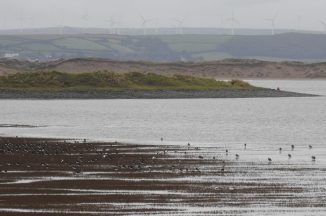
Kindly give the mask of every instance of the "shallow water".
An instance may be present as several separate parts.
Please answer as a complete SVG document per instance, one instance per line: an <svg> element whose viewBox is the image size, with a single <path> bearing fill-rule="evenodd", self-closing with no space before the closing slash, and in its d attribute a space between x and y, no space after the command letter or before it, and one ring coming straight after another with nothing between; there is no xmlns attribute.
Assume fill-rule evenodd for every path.
<svg viewBox="0 0 326 216"><path fill-rule="evenodd" d="M116 140L128 142L147 143L159 142L160 138L164 137L164 143L185 143L189 142L201 145L222 146L237 145L245 143L255 148L261 147L272 148L276 145L285 147L291 144L302 146L312 145L317 146L324 145L326 138L326 126L323 122L326 118L326 97L307 98L266 98L244 99L194 99L172 100L0 100L1 111L0 118L0 135L36 136L45 137L87 138L105 140ZM285 90L326 95L326 81L250 81L256 85L270 87L279 87ZM31 126L41 126L36 128Z"/></svg>
<svg viewBox="0 0 326 216"><path fill-rule="evenodd" d="M209 191L197 194L189 193L181 194L174 192L176 197L168 202L159 204L134 202L130 203L119 202L79 203L80 206L96 207L97 211L75 212L86 214L100 214L121 205L130 210L135 215L144 215L135 210L156 208L173 209L177 201L179 211L171 212L169 215L325 215L326 209L325 183L326 157L326 81L256 81L250 81L259 86L274 88L279 87L283 90L325 95L321 97L291 98L220 99L151 100L0 100L1 113L0 118L0 125L7 125L11 127L0 127L0 135L7 135L51 137L86 138L102 140L115 140L136 143L179 144L186 145L189 141L192 146L205 146L209 148L202 148L200 154L207 158L215 157L228 161L227 172L224 176L207 175L162 179L134 177L115 176L111 173L93 172L86 172L81 176L71 178L59 176L31 178L25 177L8 182L12 186L51 182L55 183L63 180L76 182L76 180L94 179L109 180L114 178L135 183L138 181L152 184L156 182L160 184L170 181L174 184L182 182L215 185ZM89 187L89 191L63 191L65 196L74 196L82 193L103 196L117 192L122 194L135 192L130 190L107 191ZM39 212L39 209L9 208L0 210L0 212ZM165 196L164 191L155 190L147 192L148 196ZM214 166L206 165L199 168L206 171L217 170ZM256 192L242 191L250 185ZM282 189L273 191L274 185L279 185ZM53 213L51 209L41 209L42 212ZM273 188L268 192L263 192L269 185ZM168 215L157 211L154 215ZM314 163L311 158L314 154L317 158ZM235 160L235 154L239 154L239 160ZM268 163L267 158L271 158L273 163ZM229 155L225 154L225 149L229 149ZM198 159L196 151L193 156ZM196 200L193 204L188 200ZM295 145L294 151L290 146ZM307 148L312 144L312 149ZM164 140L160 141L161 136Z"/></svg>
<svg viewBox="0 0 326 216"><path fill-rule="evenodd" d="M293 163L310 163L312 154L318 158L317 163L326 162L326 123L326 96L319 97L287 98L220 99L149 100L0 100L1 113L0 118L0 136L17 136L84 138L102 140L115 140L133 143L182 144L190 143L195 145L222 148L228 148L231 156L237 153L241 155L241 160L266 160L269 156L275 161ZM274 88L279 87L284 90L315 94L326 95L326 81L255 80L250 82L258 86ZM290 145L295 145L295 152L291 151ZM313 149L309 150L307 145L312 145ZM277 149L283 148L282 155ZM291 161L288 158L288 154L292 155ZM247 143L247 149L244 149L244 143ZM164 138L163 142L159 141L162 136Z"/></svg>

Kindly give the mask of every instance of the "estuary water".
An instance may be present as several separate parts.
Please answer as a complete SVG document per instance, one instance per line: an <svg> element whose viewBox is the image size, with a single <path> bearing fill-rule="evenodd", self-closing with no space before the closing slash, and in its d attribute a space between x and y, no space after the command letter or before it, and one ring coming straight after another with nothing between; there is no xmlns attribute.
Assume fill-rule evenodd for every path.
<svg viewBox="0 0 326 216"><path fill-rule="evenodd" d="M257 149L262 148L266 151L278 149L280 147L287 149L292 145L304 149L310 144L316 148L326 146L326 81L255 80L250 82L258 86L274 88L279 87L283 90L324 95L320 97L286 98L263 98L223 99L141 100L9 100L0 100L0 136L56 137L128 142L133 143L182 144L190 143L201 146L213 146L241 148L247 143L248 148Z"/></svg>
<svg viewBox="0 0 326 216"><path fill-rule="evenodd" d="M216 157L227 162L225 175L215 175L217 164L198 168L208 173L183 179L181 175L177 178L162 179L162 175L151 175L150 179L136 178L150 184L154 181L170 181L170 186L184 180L185 185L202 183L211 188L200 193L184 193L178 194L181 198L177 199L179 210L170 215L268 215L274 216L305 215L321 216L326 214L326 174L326 81L317 81L255 80L250 82L258 86L273 88L279 87L283 90L322 95L318 97L286 98L208 99L162 100L0 100L0 136L53 137L88 139L103 141L122 141L128 143L155 144L179 144L187 147L188 141L192 146L199 146L199 154L207 158ZM90 213L98 215L114 206L125 206L131 209L150 209L154 206L159 209L176 208L175 199L168 199L168 202L161 202L157 205L152 203L126 202L113 200L109 203L79 203L79 205L86 204L99 210ZM21 184L25 186L36 181L51 181L55 185L56 181L86 181L95 177L102 179L113 177L111 173L86 173L62 180L62 172L59 176L30 178L22 172L21 176L14 181L8 181L11 185ZM16 209L0 208L0 212L54 213L52 207L41 209ZM129 197L134 191L111 190L101 191L97 189L92 195L101 196L111 193L127 193ZM147 196L160 197L168 193L177 193L169 191L146 190ZM134 176L129 177L124 175L123 182L136 181ZM190 153L185 154L181 152L177 157L189 157ZM77 196L79 191L72 194L66 192L65 196ZM135 211L132 215L143 215L142 212ZM163 214L155 211L155 215L167 215ZM179 154L173 151L167 154ZM218 202L212 202L217 196ZM278 192L275 187L281 187ZM219 189L224 193L218 193ZM192 205L193 200L197 201Z"/></svg>

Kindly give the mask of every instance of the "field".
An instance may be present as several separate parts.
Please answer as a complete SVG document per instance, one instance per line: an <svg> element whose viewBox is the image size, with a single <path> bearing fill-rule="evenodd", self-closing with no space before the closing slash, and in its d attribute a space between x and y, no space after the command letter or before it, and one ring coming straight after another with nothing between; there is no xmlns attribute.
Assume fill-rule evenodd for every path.
<svg viewBox="0 0 326 216"><path fill-rule="evenodd" d="M140 61L163 62L192 61L214 61L229 58L251 58L275 60L296 60L313 62L316 61L322 61L326 56L326 35L289 33L272 36L264 35L240 36L218 35L150 35L146 36L136 35L131 36L123 35L97 34L79 34L53 35L49 34L31 35L0 35L0 56L4 57L13 55L17 58L22 60L45 61L58 59L77 58L102 58L123 61Z"/></svg>

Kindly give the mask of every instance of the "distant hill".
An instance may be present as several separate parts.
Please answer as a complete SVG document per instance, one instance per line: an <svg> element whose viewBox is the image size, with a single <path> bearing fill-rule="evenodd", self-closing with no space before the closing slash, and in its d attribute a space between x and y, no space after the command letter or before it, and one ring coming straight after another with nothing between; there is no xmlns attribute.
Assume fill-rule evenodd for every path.
<svg viewBox="0 0 326 216"><path fill-rule="evenodd" d="M13 58L22 60L39 61L51 61L59 59L84 58L99 58L123 61L173 62L186 61L198 62L222 60L228 58L255 59L275 61L285 61L289 60L311 62L318 62L326 60L326 35L322 34L313 34L286 33L274 35L252 35L234 36L226 35L206 34L162 35L150 35L146 36L136 35L132 36L103 34L66 34L62 35L48 34L12 35L0 35L0 56L7 58Z"/></svg>
<svg viewBox="0 0 326 216"><path fill-rule="evenodd" d="M191 63L180 62L176 63L160 63L125 61L117 61L101 59L87 58L80 59L62 60L41 63L37 62L20 61L4 59L0 59L0 75L6 75L18 73L49 72L55 71L72 74L88 73L92 72L103 71L113 72L123 74L133 72L138 72L153 73L161 75L172 76L176 74L181 75L207 77L222 79L326 79L326 63L313 63L289 62L274 62L254 60L235 60L231 59L218 61Z"/></svg>

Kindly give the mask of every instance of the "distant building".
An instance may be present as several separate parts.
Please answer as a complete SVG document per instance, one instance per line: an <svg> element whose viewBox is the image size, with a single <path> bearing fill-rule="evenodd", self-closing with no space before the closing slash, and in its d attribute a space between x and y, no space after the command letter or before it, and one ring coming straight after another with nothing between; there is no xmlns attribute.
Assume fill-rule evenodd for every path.
<svg viewBox="0 0 326 216"><path fill-rule="evenodd" d="M5 53L3 57L6 58L12 58L19 57L19 53Z"/></svg>

